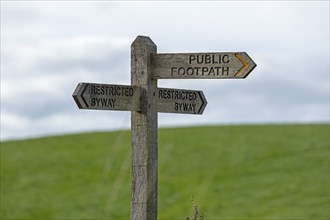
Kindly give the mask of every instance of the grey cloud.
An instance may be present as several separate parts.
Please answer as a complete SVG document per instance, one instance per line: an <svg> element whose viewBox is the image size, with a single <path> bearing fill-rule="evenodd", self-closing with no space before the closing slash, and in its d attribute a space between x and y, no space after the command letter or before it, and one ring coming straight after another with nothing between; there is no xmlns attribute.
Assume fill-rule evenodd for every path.
<svg viewBox="0 0 330 220"><path fill-rule="evenodd" d="M6 26L17 26L21 27L23 25L34 23L40 21L39 19L43 16L42 15L41 11L32 7L31 7L27 9L26 6L30 6L25 4L25 6L21 4L13 4L9 2L4 2L3 1L2 6L3 7L1 11L2 15L3 23Z"/></svg>
<svg viewBox="0 0 330 220"><path fill-rule="evenodd" d="M1 39L1 138L20 137L87 130L120 128L121 118L130 115L126 113L79 110L70 96L78 82L91 82L121 84L130 84L130 44L137 35L149 35L157 45L159 52L187 52L246 51L258 65L246 80L159 80L159 87L166 87L199 90L204 91L208 104L202 116L191 115L159 114L159 126L226 123L295 122L329 121L329 14L327 2L175 2L115 2L57 2L51 4L47 2L16 3L4 2L1 9ZM129 119L123 125L129 127Z"/></svg>
<svg viewBox="0 0 330 220"><path fill-rule="evenodd" d="M265 121L302 121L308 122L315 121L325 121L329 120L329 93L323 89L319 89L312 86L307 86L304 84L286 82L286 81L270 79L271 80L255 81L252 79L243 83L237 82L236 85L234 83L205 89L206 97L209 103L219 103L217 104L209 104L208 109L213 112L219 111L227 116L219 120L234 121L254 121L258 122Z"/></svg>
<svg viewBox="0 0 330 220"><path fill-rule="evenodd" d="M61 114L65 112L72 111L73 105L72 100L68 94L68 98L64 98L45 94L41 95L37 93L35 94L32 92L23 96L26 96L15 101L11 100L3 101L2 105L2 110L9 112L12 114L19 115L32 120L36 120L41 118L45 118L57 114Z"/></svg>
<svg viewBox="0 0 330 220"><path fill-rule="evenodd" d="M122 51L111 51L106 52L102 51L102 52L95 50L85 54L81 54L81 56L77 57L67 57L63 56L52 59L47 59L41 58L37 63L39 64L34 68L40 71L41 70L47 70L50 74L55 72L56 73L63 73L65 74L73 70L78 69L86 71L93 73L104 74L112 70L117 69L125 64L125 56L127 56L126 51L120 50ZM97 58L94 58L96 54Z"/></svg>

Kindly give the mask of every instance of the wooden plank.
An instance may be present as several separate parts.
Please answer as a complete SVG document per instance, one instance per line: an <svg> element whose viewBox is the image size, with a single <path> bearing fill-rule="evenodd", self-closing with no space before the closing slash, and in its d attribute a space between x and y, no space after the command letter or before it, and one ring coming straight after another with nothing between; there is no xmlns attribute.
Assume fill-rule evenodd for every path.
<svg viewBox="0 0 330 220"><path fill-rule="evenodd" d="M158 112L169 113L195 114L202 114L207 104L206 99L202 91L190 90L177 89L165 88L159 88L157 93L158 103Z"/></svg>
<svg viewBox="0 0 330 220"><path fill-rule="evenodd" d="M141 107L140 106L140 88L136 86L130 86L107 84L85 83L79 83L76 88L73 94L73 97L77 105L81 109L109 110L135 111L139 111Z"/></svg>
<svg viewBox="0 0 330 220"><path fill-rule="evenodd" d="M153 54L151 62L152 66L153 77L157 79L211 79L234 78L245 78L256 66L253 60L244 52L222 52L218 53L177 53L173 54L169 53L161 54Z"/></svg>
<svg viewBox="0 0 330 220"><path fill-rule="evenodd" d="M73 97L77 105L81 109L106 110L137 111L141 111L141 88L138 86L131 86L108 84L84 83L79 83L76 88L73 94ZM202 91L165 88L156 88L157 112L170 113L193 114L202 114L206 106L207 102Z"/></svg>
<svg viewBox="0 0 330 220"><path fill-rule="evenodd" d="M131 116L132 148L131 154L132 156L132 171L131 206L131 220L157 220L158 184L158 148L157 141L158 135L157 112L157 100L156 96L157 88L157 79L153 79L151 76L150 54L158 52L156 46L149 37L138 36L132 44L131 47L131 85L141 87L141 111L132 111Z"/></svg>

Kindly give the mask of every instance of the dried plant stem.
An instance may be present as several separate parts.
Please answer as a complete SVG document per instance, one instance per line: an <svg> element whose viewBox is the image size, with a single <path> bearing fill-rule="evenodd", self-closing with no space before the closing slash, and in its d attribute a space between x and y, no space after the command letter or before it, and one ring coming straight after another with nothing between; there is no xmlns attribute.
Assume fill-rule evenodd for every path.
<svg viewBox="0 0 330 220"><path fill-rule="evenodd" d="M197 205L194 205L193 208L193 216L192 220L200 220L204 220L204 213L202 213L198 216L199 213ZM190 220L190 218L188 217L186 217L186 220ZM199 216L199 219L198 218Z"/></svg>

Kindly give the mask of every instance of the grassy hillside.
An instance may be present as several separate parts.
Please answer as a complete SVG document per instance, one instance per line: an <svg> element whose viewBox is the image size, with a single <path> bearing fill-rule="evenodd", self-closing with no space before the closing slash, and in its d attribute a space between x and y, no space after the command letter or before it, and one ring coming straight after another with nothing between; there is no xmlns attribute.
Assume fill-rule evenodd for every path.
<svg viewBox="0 0 330 220"><path fill-rule="evenodd" d="M200 211L205 213L207 219L247 219L251 218L266 219L329 219L329 125L279 125L275 126L231 126L159 129L159 219L183 219L192 213L192 204L197 204ZM1 142L1 219L129 219L130 195L130 131L84 134L19 141Z"/></svg>

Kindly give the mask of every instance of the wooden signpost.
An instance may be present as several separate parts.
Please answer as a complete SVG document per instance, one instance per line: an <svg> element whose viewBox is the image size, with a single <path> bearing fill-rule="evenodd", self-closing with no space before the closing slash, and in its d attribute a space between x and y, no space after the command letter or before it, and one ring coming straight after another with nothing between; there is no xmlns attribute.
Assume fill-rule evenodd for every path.
<svg viewBox="0 0 330 220"><path fill-rule="evenodd" d="M131 46L131 86L119 85L87 83L79 83L73 93L73 97L78 107L82 109L113 110L131 111L131 139L132 143L131 152L132 169L131 202L131 220L157 220L158 188L158 112L190 114L202 114L207 104L205 97L202 91L189 90L165 88L157 88L157 79L214 79L237 78L245 78L256 66L252 59L244 52L212 53L157 54L157 47L149 37L142 36L138 36Z"/></svg>

